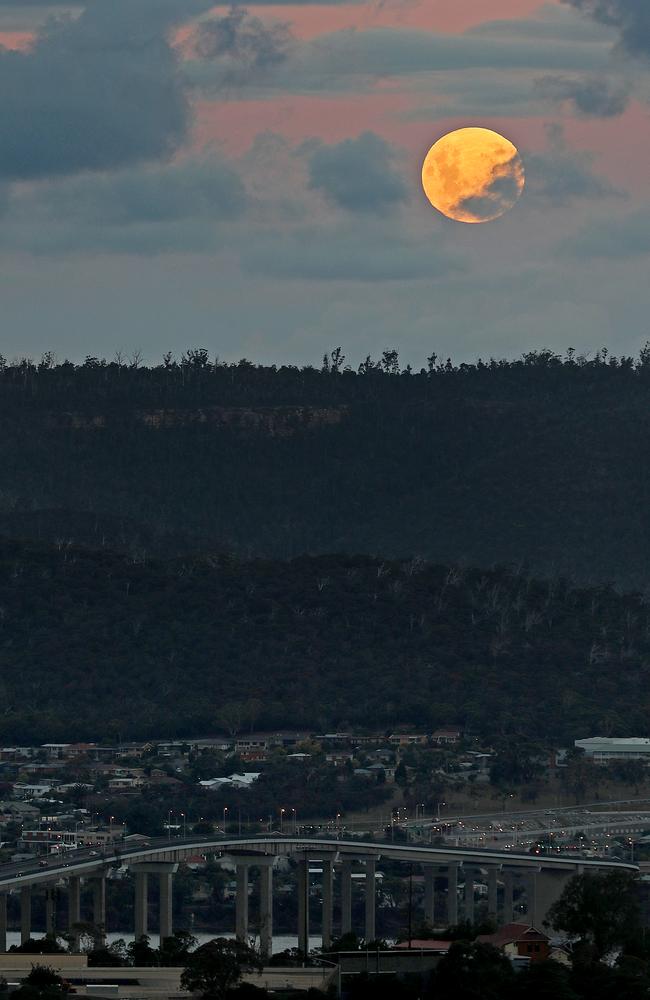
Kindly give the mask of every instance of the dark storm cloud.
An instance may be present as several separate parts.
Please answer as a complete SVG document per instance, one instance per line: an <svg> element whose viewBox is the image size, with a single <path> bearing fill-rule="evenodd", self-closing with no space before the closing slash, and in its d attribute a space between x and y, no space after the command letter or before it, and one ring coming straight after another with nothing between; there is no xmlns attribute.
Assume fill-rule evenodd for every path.
<svg viewBox="0 0 650 1000"><path fill-rule="evenodd" d="M619 29L620 42L623 48L632 55L650 56L650 3L646 0L562 0L568 5L591 16L598 22L604 25Z"/></svg>
<svg viewBox="0 0 650 1000"><path fill-rule="evenodd" d="M3 96L0 117L0 178L35 178L116 167L169 156L186 138L191 114L174 53L165 34L175 24L206 8L210 0L112 0L108 3L90 3L79 17L50 20L28 53L0 50L0 92Z"/></svg>
<svg viewBox="0 0 650 1000"><path fill-rule="evenodd" d="M576 235L564 241L560 249L563 253L582 258L605 258L611 260L627 260L650 255L650 209L645 208L620 218L595 220L591 222Z"/></svg>
<svg viewBox="0 0 650 1000"><path fill-rule="evenodd" d="M579 114L588 117L612 117L622 114L629 102L631 88L628 83L615 82L603 76L585 77L580 78L564 76L545 76L535 81L535 87L540 96L556 104L568 103Z"/></svg>
<svg viewBox="0 0 650 1000"><path fill-rule="evenodd" d="M317 281L372 282L430 280L445 276L463 267L458 259L436 248L429 239L425 243L403 236L384 226L370 226L362 228L356 225L352 227L304 227L281 234L259 235L244 246L241 257L243 269L249 273L276 279L300 279Z"/></svg>
<svg viewBox="0 0 650 1000"><path fill-rule="evenodd" d="M293 39L287 24L281 23L269 24L252 15L244 7L232 6L225 16L202 22L197 29L195 45L197 55L202 59L218 64L220 68L216 75L220 77L220 84L244 83L262 78L267 71L279 65L287 58Z"/></svg>
<svg viewBox="0 0 650 1000"><path fill-rule="evenodd" d="M223 225L241 217L246 210L247 198L243 182L229 165L213 157L162 167L128 169L112 174L67 178L15 193L0 229L0 245L11 246L36 254L74 253L85 250L135 253L151 255L165 252L212 251L223 246Z"/></svg>
<svg viewBox="0 0 650 1000"><path fill-rule="evenodd" d="M558 125L547 126L548 152L528 155L525 159L527 196L561 204L576 199L599 199L603 197L619 195L618 191L605 179L594 173L592 167L593 158L588 152L571 150L566 144L563 128Z"/></svg>
<svg viewBox="0 0 650 1000"><path fill-rule="evenodd" d="M520 166L518 153L503 167L499 167L499 171L481 196L473 196L460 201L455 207L480 219L487 218L504 212L514 205L519 196L519 176ZM503 169L509 171L504 174Z"/></svg>
<svg viewBox="0 0 650 1000"><path fill-rule="evenodd" d="M395 152L389 143L373 132L366 132L355 138L332 145L319 144L309 158L309 188L323 192L327 198L339 206L353 212L383 212L399 203L407 200L408 190L404 180L394 166Z"/></svg>

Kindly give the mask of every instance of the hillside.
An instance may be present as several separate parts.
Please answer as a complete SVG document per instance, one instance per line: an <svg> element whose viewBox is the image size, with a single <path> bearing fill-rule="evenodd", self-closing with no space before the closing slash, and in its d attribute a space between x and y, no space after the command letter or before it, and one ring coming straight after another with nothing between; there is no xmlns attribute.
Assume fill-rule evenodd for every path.
<svg viewBox="0 0 650 1000"><path fill-rule="evenodd" d="M576 589L562 581L540 582L508 568L490 571L347 556L302 557L289 562L251 561L212 557L140 562L112 552L0 541L0 740L25 742L183 735L264 727L303 727L323 731L350 726L382 730L402 723L424 728L459 722L488 737L517 732L531 739L553 742L596 733L646 735L650 713L650 610L638 595L621 596L610 588Z"/></svg>
<svg viewBox="0 0 650 1000"><path fill-rule="evenodd" d="M239 556L287 559L303 553L366 552L389 558L419 556L436 561L488 566L503 561L526 564L542 575L566 573L581 581L644 588L650 572L648 510L650 491L650 361L647 351L637 360L609 358L604 352L591 361L540 353L516 361L457 366L431 358L422 371L401 370L394 351L349 371L336 351L320 369L211 363L202 350L151 368L89 358L84 365L0 361L0 532L10 537L54 542L63 539L87 546L165 557L208 551L229 552Z"/></svg>

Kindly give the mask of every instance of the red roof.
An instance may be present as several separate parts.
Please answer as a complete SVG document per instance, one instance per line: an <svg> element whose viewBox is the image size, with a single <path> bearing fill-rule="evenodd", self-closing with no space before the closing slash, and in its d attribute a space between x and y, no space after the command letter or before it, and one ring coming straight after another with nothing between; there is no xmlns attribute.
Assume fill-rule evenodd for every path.
<svg viewBox="0 0 650 1000"><path fill-rule="evenodd" d="M530 924L516 923L511 923L505 925L492 934L478 936L477 940L482 943L491 944L497 947L501 947L505 945L522 941L549 942L548 936L539 931Z"/></svg>
<svg viewBox="0 0 650 1000"><path fill-rule="evenodd" d="M448 951L452 943L451 941L430 939L413 939L415 940L399 942L394 948L402 950L408 949L444 951Z"/></svg>

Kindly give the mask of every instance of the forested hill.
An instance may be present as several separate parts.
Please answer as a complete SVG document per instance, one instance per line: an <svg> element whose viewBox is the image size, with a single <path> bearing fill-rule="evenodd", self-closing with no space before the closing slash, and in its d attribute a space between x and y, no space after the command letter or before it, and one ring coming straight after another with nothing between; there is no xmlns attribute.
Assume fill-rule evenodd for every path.
<svg viewBox="0 0 650 1000"><path fill-rule="evenodd" d="M459 722L488 738L513 732L551 743L595 733L644 734L650 717L650 606L638 595L622 596L610 588L574 590L564 581L539 582L511 569L482 570L346 556L302 557L289 562L239 562L229 557L138 562L123 555L64 546L38 546L0 540L0 740L30 742L205 734L210 732L285 727L325 731L347 727L381 730L404 723L421 729Z"/></svg>
<svg viewBox="0 0 650 1000"><path fill-rule="evenodd" d="M165 557L211 551L284 559L303 553L364 552L392 558L417 555L437 561L487 565L509 561L526 563L543 575L565 572L582 581L644 587L650 575L650 351L637 358L611 358L603 351L591 360L540 352L515 361L455 366L431 356L422 371L403 370L394 351L351 370L336 351L318 369L213 363L202 349L148 368L118 359L109 363L93 358L78 366L46 357L39 363L0 361L0 531L11 538L66 539L85 545Z"/></svg>

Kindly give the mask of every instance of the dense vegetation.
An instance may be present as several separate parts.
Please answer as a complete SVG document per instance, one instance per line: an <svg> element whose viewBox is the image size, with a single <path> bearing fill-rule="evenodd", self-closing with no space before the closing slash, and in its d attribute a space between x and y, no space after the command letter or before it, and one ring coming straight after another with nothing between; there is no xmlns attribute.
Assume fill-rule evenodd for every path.
<svg viewBox="0 0 650 1000"><path fill-rule="evenodd" d="M339 350L326 357L321 368L271 367L213 362L202 349L146 369L136 357L109 362L89 357L84 364L0 360L0 468L0 532L14 538L71 539L80 544L162 556L214 551L283 559L304 553L363 552L394 558L411 556L488 566L498 561L526 562L542 574L566 573L584 581L645 587L650 559L647 513L650 490L650 351L645 349L638 359L609 357L604 350L590 360L540 351L513 362L499 361L456 366L431 356L422 370L402 369L395 351L351 370Z"/></svg>
<svg viewBox="0 0 650 1000"><path fill-rule="evenodd" d="M33 741L183 735L286 726L323 731L349 726L385 730L401 722L420 727L459 723L490 736L516 732L532 739L555 741L597 732L621 735L645 732L650 706L650 610L642 595L621 595L611 588L577 588L560 579L542 583L515 569L480 570L352 556L303 557L286 562L211 557L144 561L106 551L5 541L0 541L0 740Z"/></svg>

